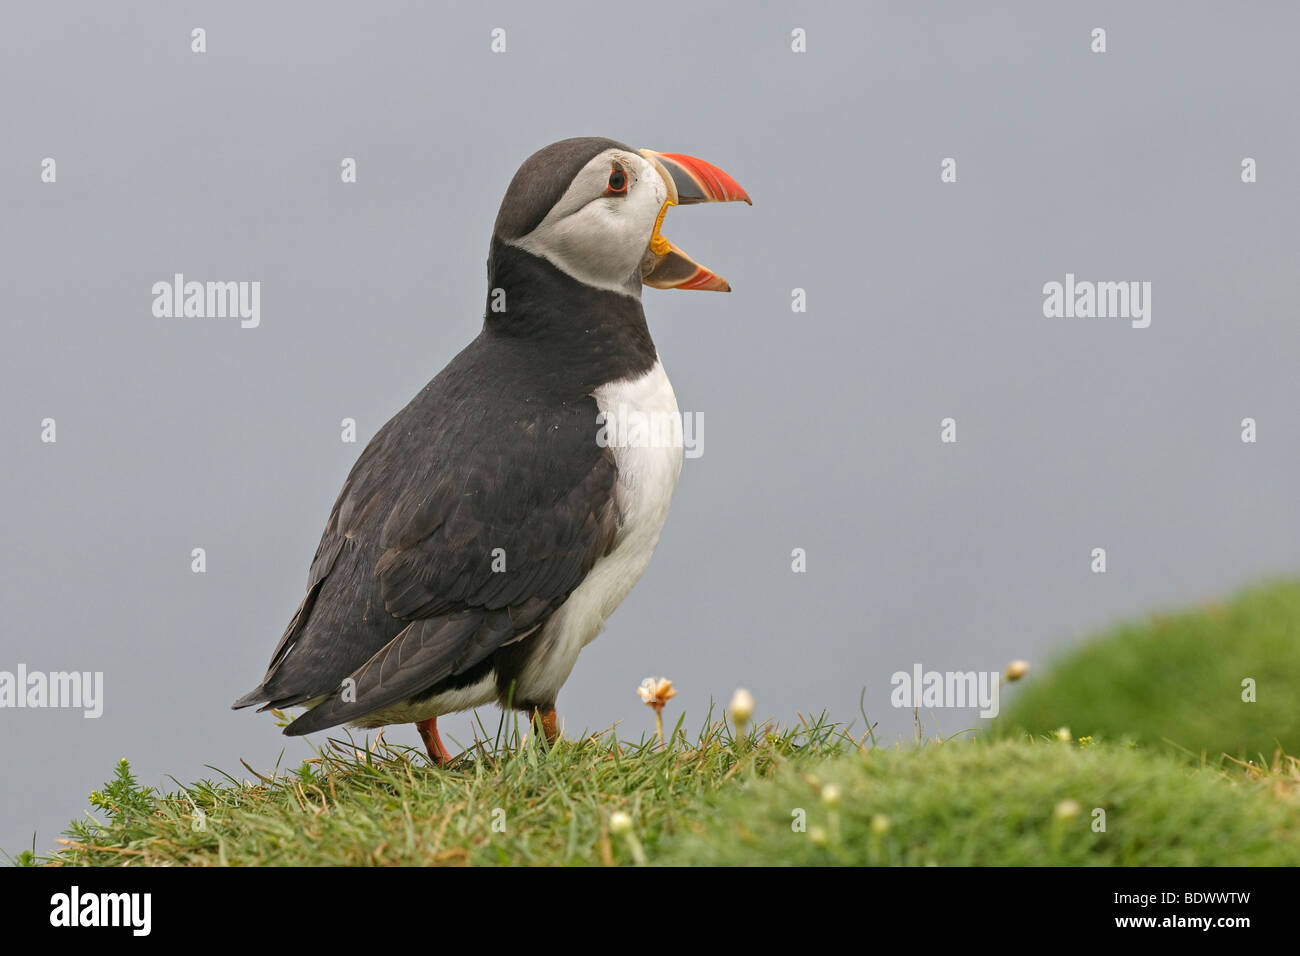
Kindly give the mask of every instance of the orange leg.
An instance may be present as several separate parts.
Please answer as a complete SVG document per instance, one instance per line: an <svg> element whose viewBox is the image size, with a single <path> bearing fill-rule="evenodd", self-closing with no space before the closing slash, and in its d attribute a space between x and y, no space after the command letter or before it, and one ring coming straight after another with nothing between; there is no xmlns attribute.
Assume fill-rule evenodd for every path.
<svg viewBox="0 0 1300 956"><path fill-rule="evenodd" d="M560 735L558 727L557 715L556 710L553 708L543 713L539 711L537 712L540 716L542 729L549 744L554 744L558 739Z"/></svg>
<svg viewBox="0 0 1300 956"><path fill-rule="evenodd" d="M429 756L433 763L439 766L444 766L451 760L451 756L442 742L438 733L436 725L436 717L432 717L424 721L418 722L415 725L421 736Z"/></svg>

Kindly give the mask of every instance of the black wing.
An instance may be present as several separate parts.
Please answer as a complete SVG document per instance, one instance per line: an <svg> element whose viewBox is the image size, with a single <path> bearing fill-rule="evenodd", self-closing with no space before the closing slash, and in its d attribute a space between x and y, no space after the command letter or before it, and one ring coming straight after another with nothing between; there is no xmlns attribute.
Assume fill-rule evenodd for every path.
<svg viewBox="0 0 1300 956"><path fill-rule="evenodd" d="M343 723L411 697L482 662L489 654L541 625L612 546L618 523L614 492L617 476L612 454L597 444L596 405L591 397L562 402L490 392L478 376L471 346L375 436L354 466L331 513L309 575L306 596L277 647L261 686L235 703L284 707L329 695L285 730L296 735Z"/></svg>

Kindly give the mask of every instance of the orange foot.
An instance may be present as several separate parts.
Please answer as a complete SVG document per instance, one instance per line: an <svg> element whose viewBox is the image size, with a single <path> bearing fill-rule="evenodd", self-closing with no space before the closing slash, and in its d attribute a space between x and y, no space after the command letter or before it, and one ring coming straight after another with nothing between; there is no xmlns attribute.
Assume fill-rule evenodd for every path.
<svg viewBox="0 0 1300 956"><path fill-rule="evenodd" d="M426 720L418 722L415 725L421 736L431 761L438 766L444 766L451 760L451 756L442 742L438 733L436 725L436 717L432 717Z"/></svg>

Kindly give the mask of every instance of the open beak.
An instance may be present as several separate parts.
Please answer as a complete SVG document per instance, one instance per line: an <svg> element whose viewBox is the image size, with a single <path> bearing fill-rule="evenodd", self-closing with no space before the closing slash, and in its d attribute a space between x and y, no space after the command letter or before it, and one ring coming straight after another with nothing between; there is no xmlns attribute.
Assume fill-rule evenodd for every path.
<svg viewBox="0 0 1300 956"><path fill-rule="evenodd" d="M667 187L668 197L658 215L642 270L643 283L656 288L695 290L730 291L729 283L698 263L660 234L660 230L668 208L672 206L709 202L743 201L752 205L749 196L731 176L715 166L702 160L681 154L662 153L642 148L640 153L654 164Z"/></svg>

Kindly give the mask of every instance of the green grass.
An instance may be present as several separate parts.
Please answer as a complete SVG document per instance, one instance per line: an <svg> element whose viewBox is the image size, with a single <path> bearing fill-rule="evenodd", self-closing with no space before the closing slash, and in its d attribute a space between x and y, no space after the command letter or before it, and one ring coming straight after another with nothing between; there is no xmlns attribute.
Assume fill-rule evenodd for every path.
<svg viewBox="0 0 1300 956"><path fill-rule="evenodd" d="M863 747L826 722L813 722L788 733L759 733L737 743L717 724L689 743L680 733L669 747L618 744L611 735L548 749L532 736L513 752L468 754L449 769L433 768L413 750L384 748L368 760L335 748L286 775L247 784L239 780L209 781L162 794L137 785L123 760L113 781L91 798L108 819L78 821L57 856L19 862L73 865L165 865L626 864L641 861L665 864L991 864L1300 865L1300 763L1283 757L1270 768L1244 766L1225 772L1126 747L1051 740L954 740L890 749ZM618 810L632 818L631 834L611 833L610 816ZM1105 832L1093 832L1094 807L1106 811Z"/></svg>
<svg viewBox="0 0 1300 956"><path fill-rule="evenodd" d="M376 744L366 751L339 740L293 770L216 778L160 791L138 784L125 760L90 802L96 813L73 823L53 855L20 854L15 862L32 865L587 865L664 864L1300 865L1300 762L1282 753L1300 751L1300 583L1280 583L1249 590L1227 603L1123 626L1008 689L997 734L973 740L964 735L883 749L822 717L786 730L766 726L737 739L726 724L708 718L694 736L679 723L665 749L652 740L620 741L612 732L551 747L518 727L466 752L448 768L431 767L422 752ZM1258 703L1241 701L1241 679L1256 679ZM628 815L631 832L615 832L612 815ZM1055 739L1062 724L1078 739Z"/></svg>
<svg viewBox="0 0 1300 956"><path fill-rule="evenodd" d="M807 766L787 765L765 779L722 791L709 801L710 812L689 823L664 849L663 862L697 864L995 865L1296 866L1300 860L1300 763L1284 759L1270 772L1249 768L1230 774L1123 747L1040 739L986 742L963 740L914 748L867 751ZM807 832L793 830L801 809Z"/></svg>
<svg viewBox="0 0 1300 956"><path fill-rule="evenodd" d="M722 724L712 723L688 746L680 724L664 750L653 739L630 745L612 735L549 747L534 735L512 736L497 753L485 747L467 752L446 769L431 766L422 751L382 745L370 756L338 743L291 772L247 782L227 776L160 794L137 785L123 760L112 783L90 796L92 804L107 816L106 824L91 816L72 824L62 850L54 858L21 857L27 863L174 865L555 864L613 863L630 859L626 840L611 840L608 816L620 810L635 818L641 845L649 850L703 810L703 798L743 774L767 775L780 763L842 753L850 744L834 725L820 719L783 733L755 734L738 744Z"/></svg>
<svg viewBox="0 0 1300 956"><path fill-rule="evenodd" d="M1127 739L1162 749L1172 748L1214 761L1224 754L1243 759L1271 757L1279 748L1293 754L1300 750L1300 582L1275 582L1248 590L1227 601L1172 615L1158 615L1120 626L1063 657L1040 677L1032 676L1006 695L1010 698L999 724L1007 733L1048 733L1063 725L1075 733L1118 742ZM1242 700L1244 678L1254 678L1256 702Z"/></svg>

